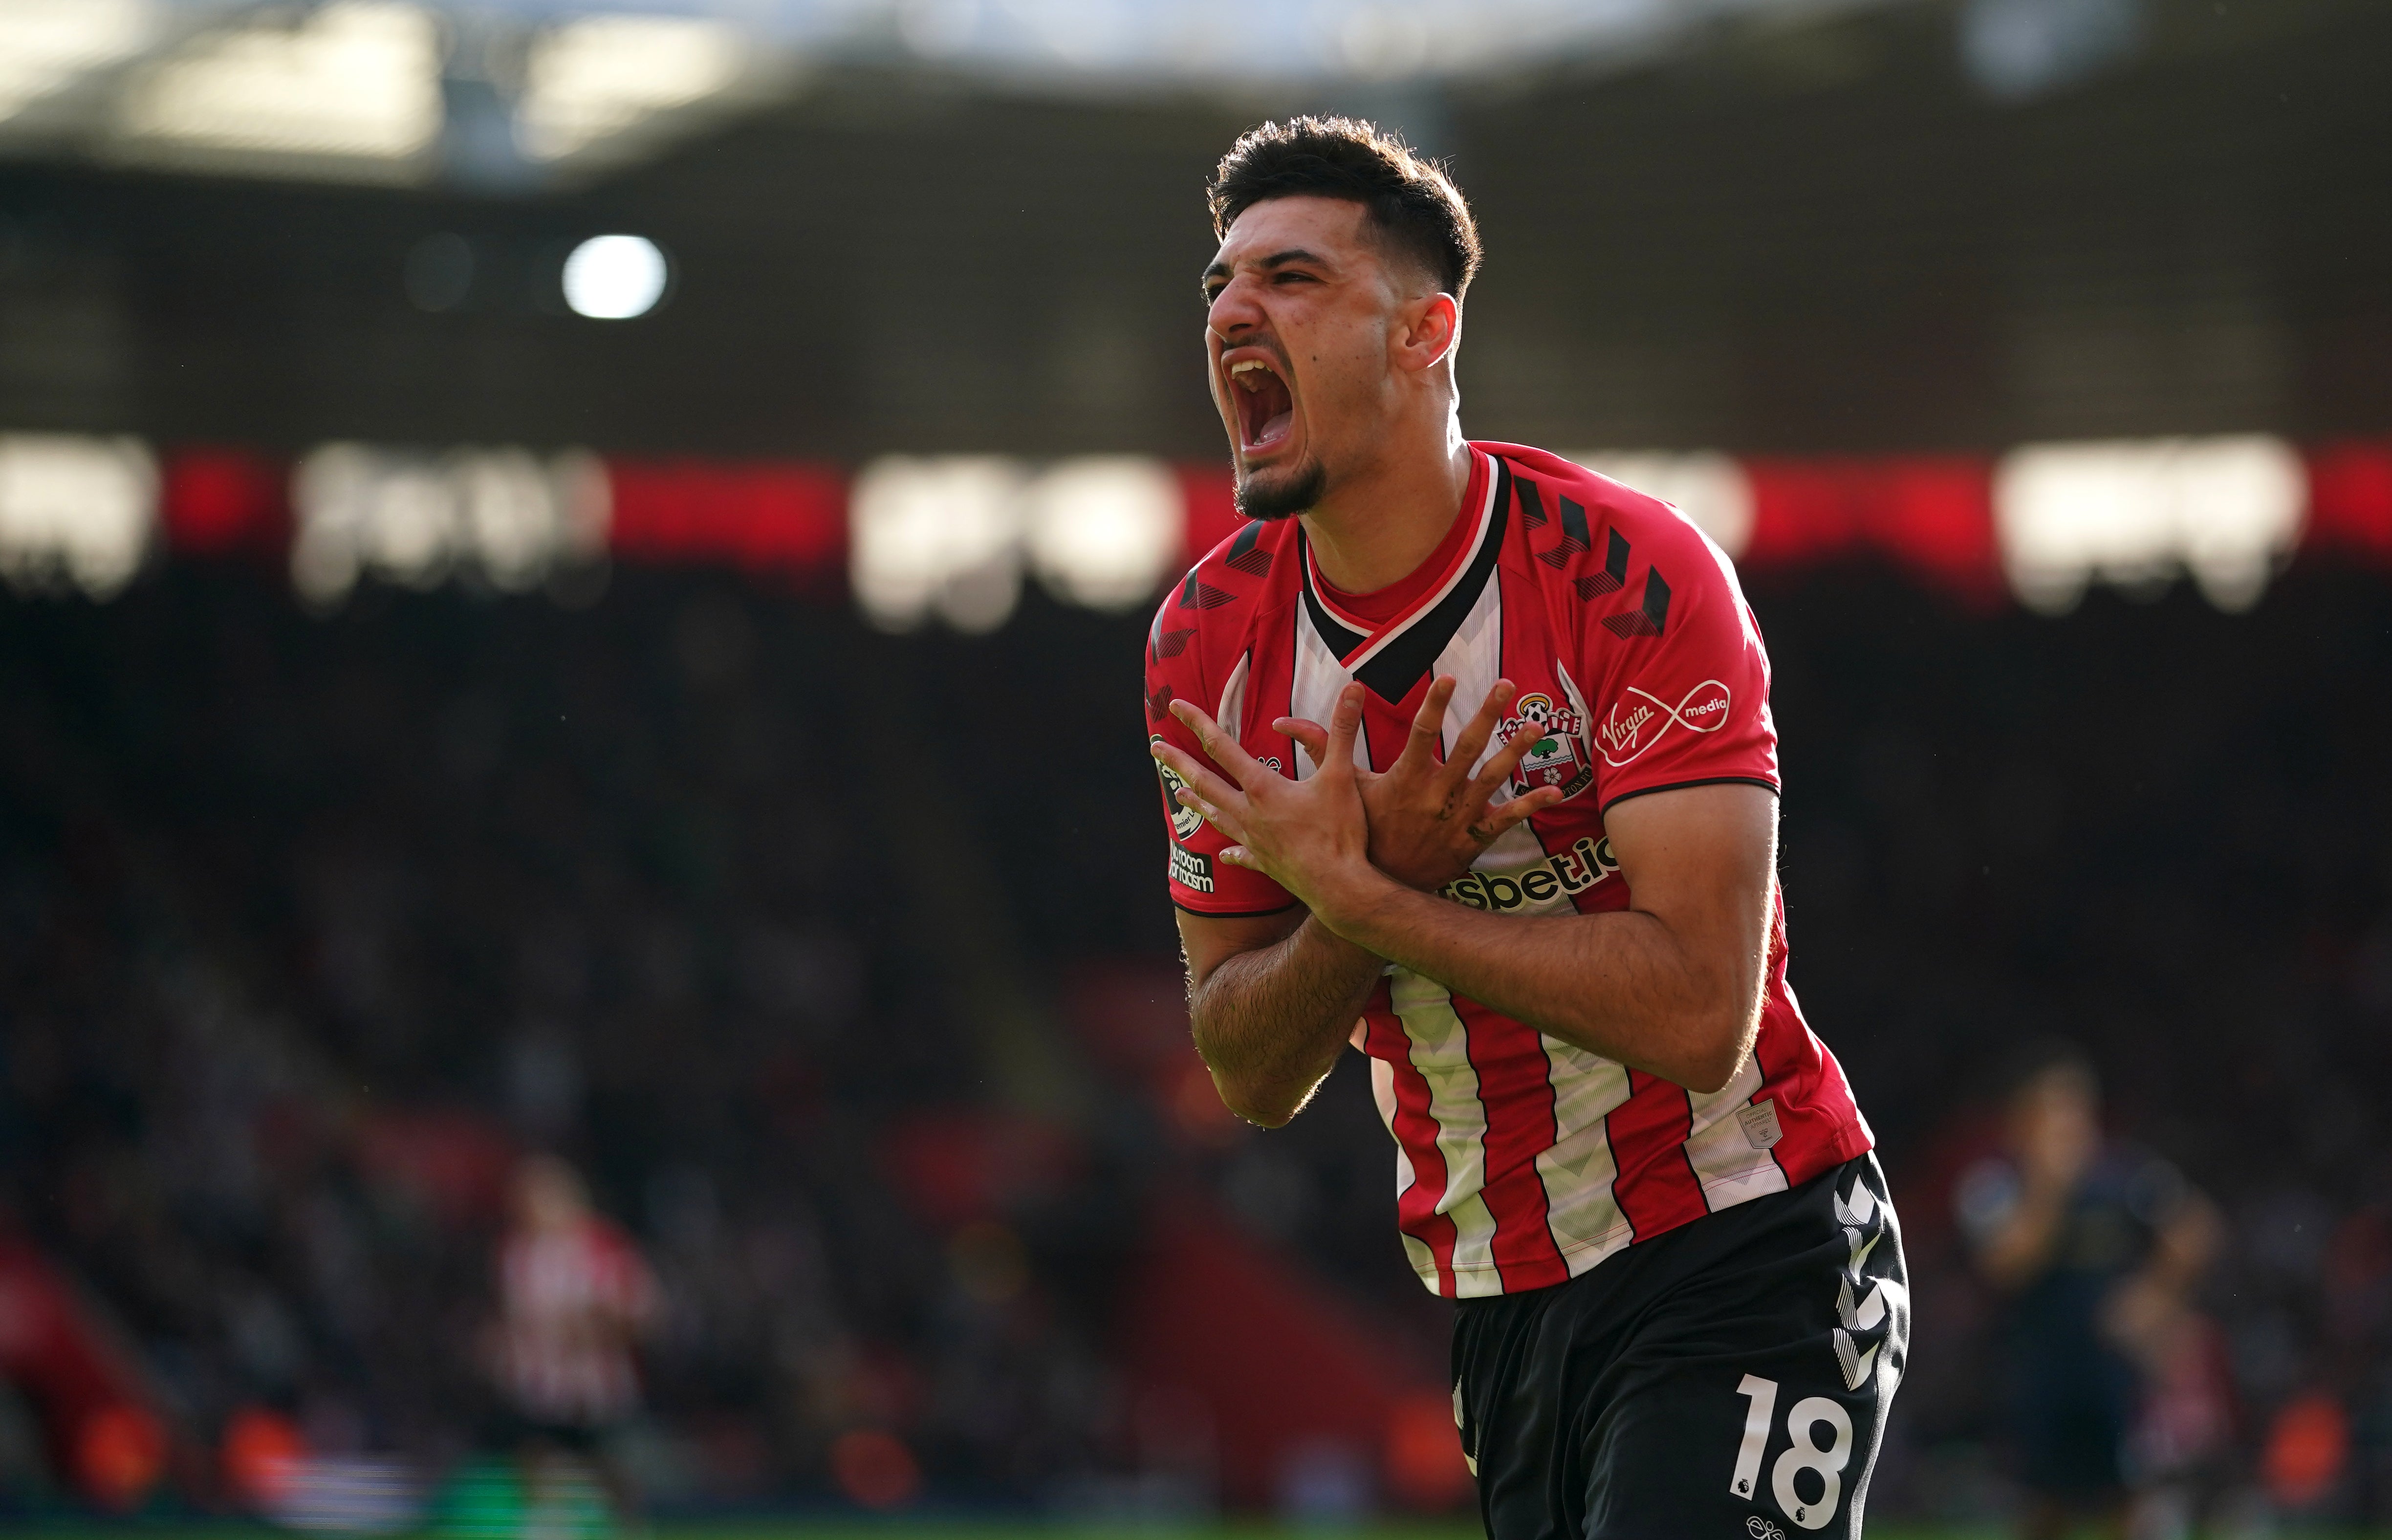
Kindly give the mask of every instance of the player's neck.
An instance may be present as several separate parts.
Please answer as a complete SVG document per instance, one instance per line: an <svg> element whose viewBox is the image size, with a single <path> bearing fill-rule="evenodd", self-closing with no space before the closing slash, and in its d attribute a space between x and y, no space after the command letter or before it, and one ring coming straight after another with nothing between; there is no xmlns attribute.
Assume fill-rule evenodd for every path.
<svg viewBox="0 0 2392 1540"><path fill-rule="evenodd" d="M1384 452L1358 473L1340 480L1340 485L1302 518L1320 575L1332 586L1348 593L1366 594L1395 584L1412 573L1437 549L1458 516L1472 473L1472 452L1450 412L1435 432L1390 433Z"/></svg>

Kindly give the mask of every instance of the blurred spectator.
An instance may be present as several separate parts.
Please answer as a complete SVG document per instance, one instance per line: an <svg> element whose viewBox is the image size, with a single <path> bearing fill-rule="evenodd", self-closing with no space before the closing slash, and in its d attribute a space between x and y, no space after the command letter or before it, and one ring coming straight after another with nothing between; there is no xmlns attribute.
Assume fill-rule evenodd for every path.
<svg viewBox="0 0 2392 1540"><path fill-rule="evenodd" d="M2111 1534L2125 1534L2132 1493L2158 1473L2137 1469L2130 1445L2146 1386L2172 1424L2168 1451L2173 1475L2216 1448L2184 1405L2200 1395L2207 1332L2190 1298L2216 1247L2219 1225L2211 1206L2164 1160L2101 1134L2096 1078L2090 1063L2072 1046L2048 1042L2029 1048L2018 1066L2008 1096L2005 1151L1964 1172L1956 1190L1960 1220L1983 1276L2007 1298L2002 1323L2009 1378L2009 1429L2029 1505L2022 1531L2032 1540L2056 1540L2084 1518Z"/></svg>
<svg viewBox="0 0 2392 1540"><path fill-rule="evenodd" d="M527 1484L540 1485L556 1469L595 1460L621 1511L631 1511L634 1496L608 1459L609 1441L639 1408L640 1386L633 1344L655 1324L660 1303L655 1278L629 1235L591 1209L586 1185L570 1165L553 1156L537 1155L523 1161L515 1176L514 1223L500 1247L496 1375L509 1410L508 1439L524 1456Z"/></svg>

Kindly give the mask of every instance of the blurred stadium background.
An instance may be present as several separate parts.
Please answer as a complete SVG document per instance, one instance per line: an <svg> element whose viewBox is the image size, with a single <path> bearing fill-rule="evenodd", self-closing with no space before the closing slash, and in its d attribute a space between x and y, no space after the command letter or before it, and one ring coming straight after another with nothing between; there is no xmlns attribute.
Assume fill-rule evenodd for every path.
<svg viewBox="0 0 2392 1540"><path fill-rule="evenodd" d="M2228 1217L2197 1354L2146 1396L2143 1455L2202 1490L2218 1533L2392 1527L2392 9L2370 0L0 0L0 1519L572 1534L596 1521L502 1489L484 1355L512 1171L533 1149L570 1158L658 1279L643 1405L612 1451L658 1521L840 1527L1373 1523L1444 1535L1474 1525L1442 1380L1444 1309L1411 1281L1394 1236L1390 1149L1352 1067L1284 1132L1228 1120L1188 1047L1138 694L1141 634L1154 596L1235 520L1197 355L1203 174L1242 125L1297 109L1366 112L1450 160L1488 239L1461 367L1473 434L1551 446L1679 503L1737 557L1777 661L1795 978L1874 1119L1912 1237L1918 1338L1874 1494L1881 1530L1990 1534L2009 1515L1996 1316L1953 1224L1954 1179L1997 1140L1989 1068L2023 1036L2065 1033L2100 1063L2113 1128L2178 1161Z"/></svg>

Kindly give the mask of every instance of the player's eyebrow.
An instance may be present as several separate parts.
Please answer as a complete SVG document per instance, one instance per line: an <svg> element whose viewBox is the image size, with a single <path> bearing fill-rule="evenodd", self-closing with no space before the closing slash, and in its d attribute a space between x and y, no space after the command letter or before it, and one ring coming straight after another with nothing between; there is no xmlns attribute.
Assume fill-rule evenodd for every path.
<svg viewBox="0 0 2392 1540"><path fill-rule="evenodd" d="M1325 257L1306 248L1289 248L1260 259L1255 265L1268 271L1291 265L1303 264L1323 266L1334 265ZM1230 265L1217 259L1206 267L1200 281L1202 285L1208 286L1217 278L1226 279L1233 274Z"/></svg>

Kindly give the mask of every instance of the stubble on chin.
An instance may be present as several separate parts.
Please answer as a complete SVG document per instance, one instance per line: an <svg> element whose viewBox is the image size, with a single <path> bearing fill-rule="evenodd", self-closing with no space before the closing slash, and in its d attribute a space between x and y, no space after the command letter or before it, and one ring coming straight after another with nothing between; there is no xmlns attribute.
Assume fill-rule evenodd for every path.
<svg viewBox="0 0 2392 1540"><path fill-rule="evenodd" d="M1325 488L1326 469L1317 459L1305 461L1300 467L1274 473L1249 474L1239 478L1235 489L1235 500L1239 512L1250 520L1277 521L1303 513L1317 505Z"/></svg>

